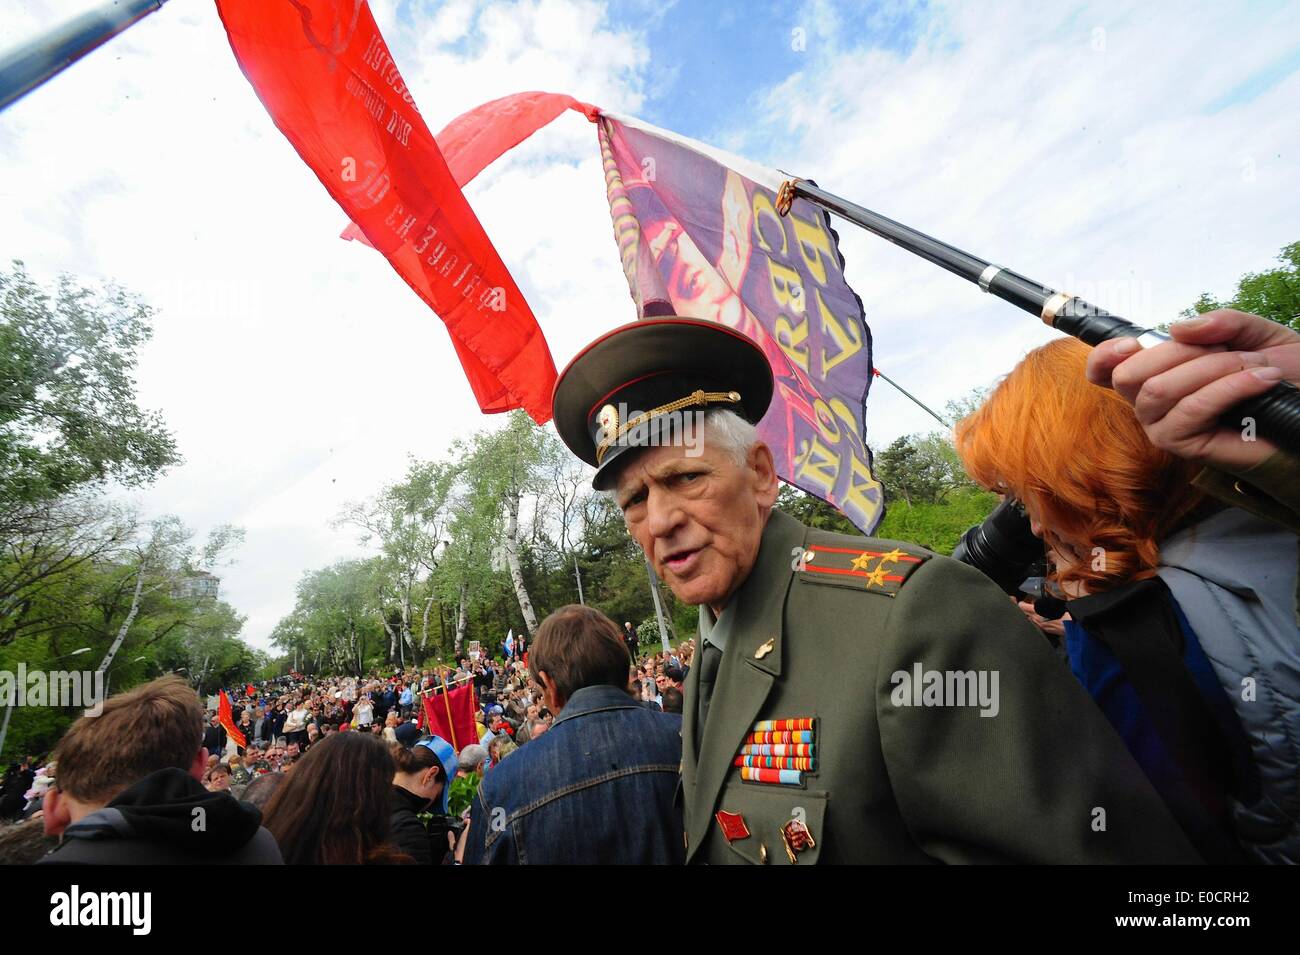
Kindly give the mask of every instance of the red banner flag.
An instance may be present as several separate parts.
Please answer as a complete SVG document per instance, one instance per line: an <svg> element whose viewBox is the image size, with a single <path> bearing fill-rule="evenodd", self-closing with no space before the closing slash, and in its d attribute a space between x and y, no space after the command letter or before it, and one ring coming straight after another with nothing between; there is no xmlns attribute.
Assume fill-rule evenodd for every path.
<svg viewBox="0 0 1300 955"><path fill-rule="evenodd" d="M240 747L246 747L247 739L234 722L231 704L226 692L222 688L219 692L219 700L218 715L220 724L225 728L230 738Z"/></svg>
<svg viewBox="0 0 1300 955"><path fill-rule="evenodd" d="M431 734L439 736L451 743L458 752L466 746L478 742L475 714L476 704L474 689L471 683L456 689L428 694L424 698L422 726L426 727Z"/></svg>
<svg viewBox="0 0 1300 955"><path fill-rule="evenodd" d="M337 3L332 0L298 0L288 3L259 0L217 0L217 7L239 65L276 124L365 237L445 323L481 410L489 414L523 407L538 424L548 421L556 370L546 340L529 307L466 200L417 109L365 2Z"/></svg>
<svg viewBox="0 0 1300 955"><path fill-rule="evenodd" d="M770 407L758 428L782 479L834 505L865 533L871 533L883 515L881 486L872 473L864 419L865 396L872 380L871 341L860 300L845 280L837 238L827 214L803 199L796 199L787 216L778 214L775 195L786 175L635 120L606 113L599 118L598 131L615 234L632 295L642 317L666 314L715 321L741 332L762 347L772 367L776 385Z"/></svg>

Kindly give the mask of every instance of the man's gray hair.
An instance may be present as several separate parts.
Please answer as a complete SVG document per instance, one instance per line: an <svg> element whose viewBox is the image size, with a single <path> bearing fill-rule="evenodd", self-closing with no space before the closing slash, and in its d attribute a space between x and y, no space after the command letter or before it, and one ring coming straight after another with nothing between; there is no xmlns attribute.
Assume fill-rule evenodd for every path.
<svg viewBox="0 0 1300 955"><path fill-rule="evenodd" d="M749 450L760 440L756 427L732 411L724 408L705 409L700 419L699 438L704 443L711 442L730 457L737 467L746 466ZM611 487L600 492L608 501L617 502L617 487Z"/></svg>
<svg viewBox="0 0 1300 955"><path fill-rule="evenodd" d="M705 440L714 442L715 446L730 455L736 465L742 468L746 464L749 451L760 439L756 427L729 409L716 408L707 410L704 415L705 433Z"/></svg>
<svg viewBox="0 0 1300 955"><path fill-rule="evenodd" d="M485 761L488 755L486 748L479 744L472 744L464 747L461 751L458 758L458 767L461 772L472 773Z"/></svg>

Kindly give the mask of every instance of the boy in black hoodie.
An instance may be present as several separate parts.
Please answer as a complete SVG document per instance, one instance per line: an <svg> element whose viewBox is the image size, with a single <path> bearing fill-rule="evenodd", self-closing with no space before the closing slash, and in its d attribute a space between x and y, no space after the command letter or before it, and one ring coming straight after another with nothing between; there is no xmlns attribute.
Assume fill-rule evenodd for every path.
<svg viewBox="0 0 1300 955"><path fill-rule="evenodd" d="M55 753L57 777L43 804L46 834L60 837L60 846L40 861L44 864L283 864L280 852L271 834L261 826L261 811L224 793L208 792L200 783L209 755L203 744L203 708L196 693L181 679L170 675L105 701L101 716L80 718L60 741Z"/></svg>

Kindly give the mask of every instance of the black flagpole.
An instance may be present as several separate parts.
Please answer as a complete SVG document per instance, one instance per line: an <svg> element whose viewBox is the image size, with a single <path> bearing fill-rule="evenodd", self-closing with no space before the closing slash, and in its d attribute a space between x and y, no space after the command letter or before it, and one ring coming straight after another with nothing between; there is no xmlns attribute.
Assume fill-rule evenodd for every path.
<svg viewBox="0 0 1300 955"><path fill-rule="evenodd" d="M782 184L777 199L777 211L785 216L795 197L802 197L959 276L979 285L981 289L1039 317L1044 323L1094 346L1105 340L1122 337L1135 337L1146 349L1168 340L1167 335L1143 328L1099 308L1078 297L1058 291L1001 266L997 266L950 245L818 188L805 180L791 179ZM1264 394L1241 403L1224 416L1224 425L1240 429L1244 418L1254 419L1257 434L1295 453L1300 453L1300 389L1288 382L1281 382Z"/></svg>
<svg viewBox="0 0 1300 955"><path fill-rule="evenodd" d="M0 110L4 109L119 33L161 7L167 0L114 0L92 11L87 12L0 57Z"/></svg>

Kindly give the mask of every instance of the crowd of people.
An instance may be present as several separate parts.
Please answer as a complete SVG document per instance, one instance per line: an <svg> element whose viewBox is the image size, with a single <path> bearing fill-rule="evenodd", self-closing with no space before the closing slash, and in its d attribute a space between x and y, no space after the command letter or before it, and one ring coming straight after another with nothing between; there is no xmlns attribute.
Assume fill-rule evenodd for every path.
<svg viewBox="0 0 1300 955"><path fill-rule="evenodd" d="M462 861L471 807L483 777L526 744L540 740L556 718L521 657L495 659L474 651L452 667L412 668L364 677L310 677L295 673L230 690L229 725L212 708L202 713L199 761L168 760L168 749L144 753L158 742L155 726L132 746L111 747L135 772L155 761L160 775L193 807L217 805L169 770L193 770L200 789L256 808L286 863L366 862L453 863ZM45 801L49 790L67 779L67 762L85 758L74 742L87 735L99 740L138 721L145 712L180 723L193 713L199 697L177 678L167 678L114 698L102 721L71 732L46 762L29 757L10 766L0 803L0 862L39 861L68 833L43 820L56 809ZM671 651L624 659L629 702L648 710L680 713L682 685L693 647L689 640ZM466 683L473 683L477 740L454 750L450 743L430 733L420 713L423 698ZM126 842L96 859L69 848L48 861L136 861L140 846ZM264 838L256 855L232 852L225 862L275 861ZM191 841L189 847L205 854L202 861L222 861L209 844ZM106 789L77 783L86 805ZM95 774L114 776L120 770L100 765ZM85 849L74 830L67 845ZM336 827L353 834L341 841L333 836ZM168 861L174 854L165 852L147 861ZM636 646L619 638L626 654ZM56 806L82 805L55 798ZM242 745L226 726L239 731ZM143 788L157 790L156 778ZM354 832L349 821L365 823Z"/></svg>
<svg viewBox="0 0 1300 955"><path fill-rule="evenodd" d="M701 609L698 635L670 651L642 655L635 630L588 606L564 606L544 619L530 643L506 641L500 661L479 653L448 667L374 672L364 678L291 675L236 690L228 721L208 712L184 681L170 676L108 699L101 716L78 719L46 762L12 766L0 797L4 814L24 820L0 833L0 859L55 864L114 862L506 864L510 863L1119 862L1300 863L1300 461L1221 416L1282 378L1300 381L1300 334L1254 316L1224 310L1174 328L1174 341L1151 349L1110 341L1092 350L1068 338L1033 350L956 430L956 447L970 475L1004 500L950 560L913 545L811 529L777 510L774 457L756 433L774 383L759 347L714 323L650 319L603 337L566 369L555 392L556 426L569 448L597 468L594 487L611 492L631 535L677 598ZM622 399L661 409L708 403L705 446L611 442L601 402ZM453 745L424 721L423 699L468 684L475 686L475 741Z"/></svg>

